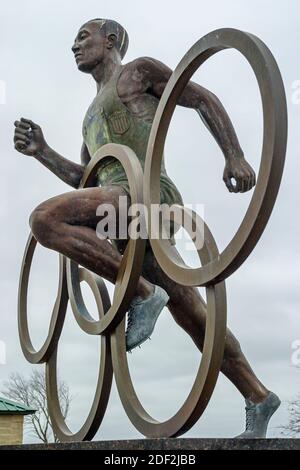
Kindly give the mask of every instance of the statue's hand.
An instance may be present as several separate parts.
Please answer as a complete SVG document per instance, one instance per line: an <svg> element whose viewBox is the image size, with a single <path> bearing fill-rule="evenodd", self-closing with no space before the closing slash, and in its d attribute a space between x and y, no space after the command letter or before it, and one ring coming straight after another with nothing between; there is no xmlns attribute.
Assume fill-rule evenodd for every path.
<svg viewBox="0 0 300 470"><path fill-rule="evenodd" d="M223 175L223 179L230 193L231 192L244 192L248 191L253 188L256 182L256 178L255 173L250 164L246 161L244 157L232 157L227 159ZM234 186L231 179L234 179L236 183Z"/></svg>
<svg viewBox="0 0 300 470"><path fill-rule="evenodd" d="M17 150L25 155L31 156L35 156L39 152L43 151L47 144L44 138L43 133L39 125L36 124L32 121L27 119L21 118L21 121L15 121L14 143Z"/></svg>

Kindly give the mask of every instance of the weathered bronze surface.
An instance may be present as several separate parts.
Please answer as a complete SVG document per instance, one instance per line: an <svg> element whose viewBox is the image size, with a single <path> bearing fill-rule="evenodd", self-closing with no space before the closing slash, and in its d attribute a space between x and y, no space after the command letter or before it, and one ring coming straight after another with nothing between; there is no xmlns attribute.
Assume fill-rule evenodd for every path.
<svg viewBox="0 0 300 470"><path fill-rule="evenodd" d="M124 327L126 310L136 292L142 271L147 274L147 266L143 265L146 243L143 239L129 240L124 254L120 261L115 279L116 286L112 306L103 280L85 268L78 268L79 259L66 259L67 251L60 255L59 286L46 341L39 351L34 350L29 333L27 319L27 293L30 267L36 244L35 238L30 235L25 252L21 272L19 292L19 335L24 355L32 363L46 363L49 408L54 430L61 441L87 440L92 438L97 431L106 409L114 372L120 397L130 420L141 433L149 437L165 437L178 436L191 428L206 408L214 388L220 368L236 385L246 397L250 387L264 393L264 388L258 380L235 343L235 339L228 330L226 339L226 297L224 280L237 269L249 255L260 237L267 223L276 199L284 164L287 134L287 124L285 94L279 70L271 53L263 43L253 35L232 29L221 29L208 34L197 42L184 57L166 84L158 105L151 131L144 166L144 177L140 160L133 149L118 143L105 143L97 150L84 170L65 163L78 181L78 189L92 187L97 184L97 172L107 157L113 157L124 170L128 183L124 184L124 190L130 193L131 202L144 202L148 206L161 201L161 164L166 136L174 109L191 76L204 61L217 52L225 48L235 48L244 55L255 72L261 93L264 117L264 136L261 162L257 185L247 212L238 231L226 249L220 255L211 232L205 224L204 248L197 252L203 267L192 269L184 264L174 246L167 240L149 239L157 263L170 279L183 286L206 286L207 304L203 345L190 333L203 354L194 384L185 402L174 416L161 423L152 418L143 407L136 394L131 379L126 355ZM64 321L68 298L78 325L88 334L101 335L101 351L98 382L93 404L88 417L80 430L74 435L67 426L61 413L58 399L56 370L57 348ZM80 287L82 281L88 282L93 292L98 306L99 320L94 320L85 306ZM235 192L250 189L256 182L247 164L248 180L238 181L236 187L231 186L231 170L225 173L224 180L229 190ZM235 351L246 371L244 378L232 372L226 347ZM25 144L22 140L19 122L17 126L16 148L25 153ZM126 124L123 118L114 123L116 132L120 135L125 132ZM41 241L47 246L46 242L38 228L42 221L35 216L33 223ZM46 148L45 153L58 160L57 154ZM70 177L66 172L58 176L68 182ZM58 170L44 161L40 160L58 175ZM149 261L148 270L152 269L153 258ZM33 122L30 129L38 131ZM61 251L49 242L49 247ZM148 221L151 228L151 216Z"/></svg>

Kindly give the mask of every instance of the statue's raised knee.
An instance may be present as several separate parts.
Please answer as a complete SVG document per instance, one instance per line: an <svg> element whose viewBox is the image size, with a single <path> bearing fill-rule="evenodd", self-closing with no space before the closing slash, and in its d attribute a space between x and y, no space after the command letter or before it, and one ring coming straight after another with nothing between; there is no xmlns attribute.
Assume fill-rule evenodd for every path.
<svg viewBox="0 0 300 470"><path fill-rule="evenodd" d="M43 246L47 248L52 248L53 242L53 237L54 227L55 223L50 211L42 206L44 205L40 205L31 213L29 221L30 226L33 234L37 241Z"/></svg>

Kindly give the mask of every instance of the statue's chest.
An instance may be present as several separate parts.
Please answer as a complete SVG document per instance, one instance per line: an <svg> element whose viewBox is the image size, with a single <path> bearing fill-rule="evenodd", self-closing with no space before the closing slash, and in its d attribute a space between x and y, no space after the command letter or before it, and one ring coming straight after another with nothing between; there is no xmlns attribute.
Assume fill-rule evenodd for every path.
<svg viewBox="0 0 300 470"><path fill-rule="evenodd" d="M105 132L106 117L105 108L105 99L102 97L97 95L89 107L84 118L82 131L84 140L90 140L91 137L95 137L95 133L100 134Z"/></svg>
<svg viewBox="0 0 300 470"><path fill-rule="evenodd" d="M88 109L83 122L83 138L88 148L91 155L101 146L111 142L122 143L129 129L132 125L130 114L118 97L108 92L96 96Z"/></svg>

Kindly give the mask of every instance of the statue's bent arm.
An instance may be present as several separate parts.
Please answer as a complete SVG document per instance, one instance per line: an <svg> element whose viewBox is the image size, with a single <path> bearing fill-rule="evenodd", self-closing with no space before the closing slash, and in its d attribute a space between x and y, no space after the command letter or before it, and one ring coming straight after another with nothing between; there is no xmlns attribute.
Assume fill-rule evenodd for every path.
<svg viewBox="0 0 300 470"><path fill-rule="evenodd" d="M21 118L20 121L15 121L15 130L14 139L15 147L17 150L25 155L33 157L40 162L53 173L63 181L72 187L77 189L78 188L84 172L84 169L89 160L88 151L84 143L81 150L81 157L82 165L73 162L65 158L52 149L47 143L44 137L43 132L40 126L29 119Z"/></svg>
<svg viewBox="0 0 300 470"><path fill-rule="evenodd" d="M210 91L194 82L190 81L184 90L178 102L179 105L196 110L205 124L208 128L221 148L225 158L236 157L243 157L243 152L240 145L232 123L227 113L219 99ZM137 71L143 84L146 88L148 92L159 98L161 97L167 83L172 73L171 69L161 62L155 59L147 57L142 57L132 62L131 67Z"/></svg>
<svg viewBox="0 0 300 470"><path fill-rule="evenodd" d="M245 158L232 123L226 111L220 101L213 93L201 86L191 81L187 85L178 101L179 105L190 108L195 109L200 116L202 120L210 131L223 152L226 162L223 175L223 179L229 191L235 193L248 191L253 188L256 182L255 172ZM171 69L161 62L155 59L147 57L142 57L126 65L125 69L120 78L119 90L123 96L123 101L129 100L132 95L132 90L129 90L126 97L126 84L129 78L135 82L139 93L149 93L160 99L172 73ZM236 184L232 184L232 178L235 180Z"/></svg>

